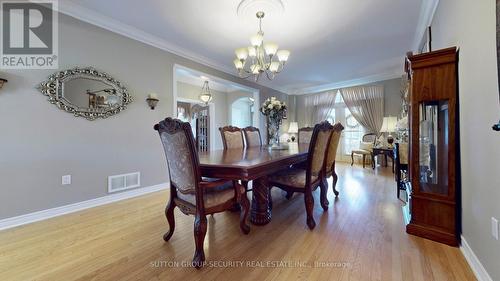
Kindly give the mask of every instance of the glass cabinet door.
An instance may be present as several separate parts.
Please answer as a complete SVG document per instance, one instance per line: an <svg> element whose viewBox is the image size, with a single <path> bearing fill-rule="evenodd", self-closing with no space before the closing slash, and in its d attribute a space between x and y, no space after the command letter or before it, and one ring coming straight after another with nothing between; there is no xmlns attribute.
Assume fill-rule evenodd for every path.
<svg viewBox="0 0 500 281"><path fill-rule="evenodd" d="M441 101L424 102L420 103L419 112L419 186L420 192L436 193L443 195L447 195L449 190L448 181L448 149L449 121L448 100L439 100Z"/></svg>

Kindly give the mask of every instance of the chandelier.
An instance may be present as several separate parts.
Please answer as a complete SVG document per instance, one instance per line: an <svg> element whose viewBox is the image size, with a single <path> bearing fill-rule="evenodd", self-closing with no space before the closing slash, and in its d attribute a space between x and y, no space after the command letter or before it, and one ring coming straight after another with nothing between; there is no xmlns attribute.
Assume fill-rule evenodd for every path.
<svg viewBox="0 0 500 281"><path fill-rule="evenodd" d="M281 72L291 52L287 50L278 50L278 46L276 43L264 42L264 33L262 30L262 19L266 13L261 11L256 13L256 16L259 20L259 29L258 33L250 38L251 46L235 49L236 58L233 63L238 71L239 76L246 79L254 75L254 80L257 82L261 74L265 73L269 80L273 80L275 78L276 74Z"/></svg>
<svg viewBox="0 0 500 281"><path fill-rule="evenodd" d="M202 90L199 96L199 98L206 106L212 100L212 96L209 85L209 81L205 80L203 85Z"/></svg>

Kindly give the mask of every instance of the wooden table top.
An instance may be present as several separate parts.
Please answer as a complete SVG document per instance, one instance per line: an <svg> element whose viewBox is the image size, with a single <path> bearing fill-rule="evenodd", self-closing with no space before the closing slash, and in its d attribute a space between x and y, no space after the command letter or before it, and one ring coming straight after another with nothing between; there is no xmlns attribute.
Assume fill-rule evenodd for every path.
<svg viewBox="0 0 500 281"><path fill-rule="evenodd" d="M309 144L303 144L300 145L291 143L287 149L279 150L271 150L266 147L254 147L237 149L215 150L199 153L200 168L203 176L210 177L250 180L271 173L275 172L288 166L294 164L307 160L307 157Z"/></svg>

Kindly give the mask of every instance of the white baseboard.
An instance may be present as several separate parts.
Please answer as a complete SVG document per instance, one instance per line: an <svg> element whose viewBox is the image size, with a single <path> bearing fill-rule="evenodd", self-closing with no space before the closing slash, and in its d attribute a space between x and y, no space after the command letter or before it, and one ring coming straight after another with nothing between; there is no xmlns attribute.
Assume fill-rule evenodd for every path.
<svg viewBox="0 0 500 281"><path fill-rule="evenodd" d="M460 249L471 268L475 275L478 280L479 281L492 281L492 279L475 254L469 245L464 237L465 236L461 236L461 244Z"/></svg>
<svg viewBox="0 0 500 281"><path fill-rule="evenodd" d="M107 204L131 198L166 189L169 187L169 183L163 183L157 185L141 188L114 194L112 194L97 198L71 204L49 209L0 220L0 230L7 229L31 223L55 217L71 213L90 208Z"/></svg>

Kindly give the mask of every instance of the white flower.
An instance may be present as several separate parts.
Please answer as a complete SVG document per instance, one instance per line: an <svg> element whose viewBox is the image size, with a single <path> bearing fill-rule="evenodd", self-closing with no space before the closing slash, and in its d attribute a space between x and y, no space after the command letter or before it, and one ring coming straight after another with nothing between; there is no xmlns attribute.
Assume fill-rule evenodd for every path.
<svg viewBox="0 0 500 281"><path fill-rule="evenodd" d="M272 103L271 105L270 103L268 106L269 109L272 109L273 107Z"/></svg>

